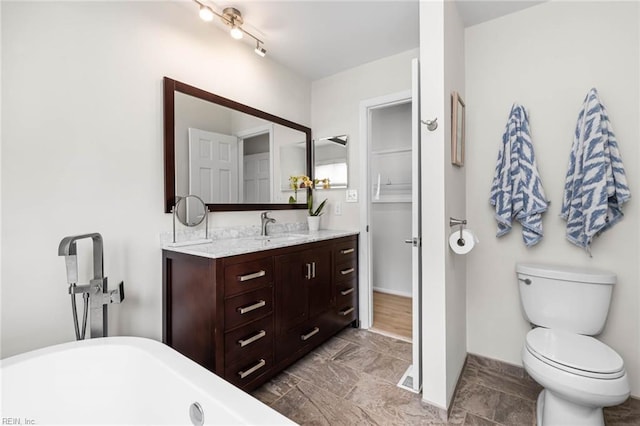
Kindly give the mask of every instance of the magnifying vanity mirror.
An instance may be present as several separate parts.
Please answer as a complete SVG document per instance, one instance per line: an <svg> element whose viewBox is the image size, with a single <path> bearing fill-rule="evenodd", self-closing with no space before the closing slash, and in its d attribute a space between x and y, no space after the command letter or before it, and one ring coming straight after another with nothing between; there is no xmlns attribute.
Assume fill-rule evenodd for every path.
<svg viewBox="0 0 640 426"><path fill-rule="evenodd" d="M289 176L310 175L311 167L311 129L285 119L166 77L164 83L165 212L169 213L180 195L192 194L202 199L209 211L300 209L306 208L306 197L298 197L298 203L287 203L292 191L289 185Z"/></svg>
<svg viewBox="0 0 640 426"><path fill-rule="evenodd" d="M188 227L193 227L201 224L206 219L206 205L200 198L194 195L189 195L185 197L179 197L174 209L174 213L179 222Z"/></svg>
<svg viewBox="0 0 640 426"><path fill-rule="evenodd" d="M199 197L194 195L188 195L184 197L176 196L176 205L172 208L173 218L173 239L170 245L174 247L187 245L207 243L213 241L208 238L208 222L207 207L203 200ZM185 226L190 227L195 227L199 225L204 221L205 222L204 239L183 241L179 243L176 238L176 219Z"/></svg>
<svg viewBox="0 0 640 426"><path fill-rule="evenodd" d="M314 141L313 147L314 165L314 177L322 179L328 178L330 183L330 188L347 188L348 184L348 135L339 135L337 136L324 137Z"/></svg>

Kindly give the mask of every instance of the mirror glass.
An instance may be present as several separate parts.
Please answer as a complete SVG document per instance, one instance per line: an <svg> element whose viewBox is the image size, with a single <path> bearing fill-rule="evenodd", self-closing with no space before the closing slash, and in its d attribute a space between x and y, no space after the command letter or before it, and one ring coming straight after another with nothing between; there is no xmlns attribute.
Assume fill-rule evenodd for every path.
<svg viewBox="0 0 640 426"><path fill-rule="evenodd" d="M175 207L175 214L181 224L190 227L196 226L202 223L206 217L206 206L202 199L193 195L189 195L185 197L179 197Z"/></svg>
<svg viewBox="0 0 640 426"><path fill-rule="evenodd" d="M177 196L192 194L204 200L209 211L220 211L304 208L306 199L299 197L298 203L292 204L287 201L293 190L289 187L289 176L307 174L311 162L310 143L311 129L165 77L165 188L167 213Z"/></svg>
<svg viewBox="0 0 640 426"><path fill-rule="evenodd" d="M346 188L348 185L348 135L339 135L337 136L324 137L314 141L314 178L321 179L328 178L330 183L330 188Z"/></svg>

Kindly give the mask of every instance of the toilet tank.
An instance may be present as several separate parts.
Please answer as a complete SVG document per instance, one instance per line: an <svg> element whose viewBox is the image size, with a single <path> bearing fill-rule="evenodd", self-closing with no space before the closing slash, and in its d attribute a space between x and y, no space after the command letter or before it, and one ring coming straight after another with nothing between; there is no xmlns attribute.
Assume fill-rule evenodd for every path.
<svg viewBox="0 0 640 426"><path fill-rule="evenodd" d="M520 296L525 315L530 323L541 327L560 329L571 332L586 335L597 335L603 330L609 309L613 286L616 281L616 275L610 271L554 265L530 264L521 263L516 265L516 270L519 286Z"/></svg>

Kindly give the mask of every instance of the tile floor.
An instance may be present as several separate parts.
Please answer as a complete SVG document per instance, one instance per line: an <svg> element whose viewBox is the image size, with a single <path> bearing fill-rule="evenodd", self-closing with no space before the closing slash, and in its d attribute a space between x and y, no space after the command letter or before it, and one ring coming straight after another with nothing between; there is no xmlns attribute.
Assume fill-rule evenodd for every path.
<svg viewBox="0 0 640 426"><path fill-rule="evenodd" d="M512 368L480 357L470 356L463 372L448 423L440 419L439 411L422 402L420 396L395 386L411 362L411 344L363 330L348 328L252 393L256 398L301 425L488 425L535 425L535 402L540 388L532 379L519 377L523 371L516 367ZM640 400L629 400L620 406L606 409L605 414L607 426L640 425Z"/></svg>

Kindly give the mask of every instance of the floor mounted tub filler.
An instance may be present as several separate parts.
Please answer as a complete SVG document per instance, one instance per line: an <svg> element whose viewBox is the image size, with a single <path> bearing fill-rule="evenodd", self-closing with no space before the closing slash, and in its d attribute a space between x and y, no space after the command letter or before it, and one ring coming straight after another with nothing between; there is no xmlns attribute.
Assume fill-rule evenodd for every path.
<svg viewBox="0 0 640 426"><path fill-rule="evenodd" d="M215 424L234 425L238 424L269 425L294 424L289 420L260 402L162 343L150 339L134 337L107 337L60 344L11 357L0 361L1 402L0 409L3 424L39 425L52 424L82 424L211 425Z"/></svg>

